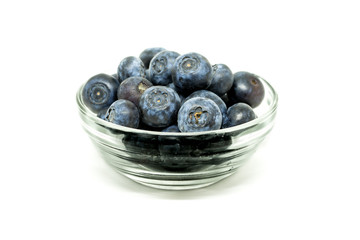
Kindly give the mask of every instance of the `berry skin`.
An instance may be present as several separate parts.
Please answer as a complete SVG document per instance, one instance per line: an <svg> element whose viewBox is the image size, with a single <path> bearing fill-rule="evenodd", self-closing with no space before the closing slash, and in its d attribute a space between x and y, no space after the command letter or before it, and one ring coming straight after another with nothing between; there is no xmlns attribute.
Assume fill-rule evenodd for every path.
<svg viewBox="0 0 360 240"><path fill-rule="evenodd" d="M139 106L142 116L142 122L149 126L158 128L170 126L171 124L175 123L178 110L179 110L181 102L179 95L172 89L164 86L154 86L149 88L145 91L141 97L139 102Z"/></svg>
<svg viewBox="0 0 360 240"><path fill-rule="evenodd" d="M227 111L227 117L224 121L222 128L227 128L242 124L250 121L256 118L256 115L253 110L250 106L244 103L237 103L230 107Z"/></svg>
<svg viewBox="0 0 360 240"><path fill-rule="evenodd" d="M224 64L216 64L212 66L212 73L213 71L211 85L209 86L207 90L211 91L217 94L217 95L222 96L227 92L229 91L232 86L234 81L232 72L228 66Z"/></svg>
<svg viewBox="0 0 360 240"><path fill-rule="evenodd" d="M208 98L212 100L216 103L220 110L222 114L223 119L226 117L227 109L226 105L222 99L219 96L212 92L207 90L198 90L189 95L184 101L184 102L190 99L191 98L197 97L201 97Z"/></svg>
<svg viewBox="0 0 360 240"><path fill-rule="evenodd" d="M232 103L245 102L253 108L259 106L264 98L265 94L264 87L260 79L257 75L247 72L238 72L234 74L234 82L232 87L227 94Z"/></svg>
<svg viewBox="0 0 360 240"><path fill-rule="evenodd" d="M118 78L120 83L126 79L130 77L141 77L145 78L146 76L144 63L142 62L140 58L137 58L133 56L130 56L125 58L119 63L117 74L118 72Z"/></svg>
<svg viewBox="0 0 360 240"><path fill-rule="evenodd" d="M220 97L226 105L228 107L232 106L231 105L231 103L229 98L227 94L228 93L225 94Z"/></svg>
<svg viewBox="0 0 360 240"><path fill-rule="evenodd" d="M180 56L180 54L176 52L170 51L162 51L155 55L152 59L149 66L151 82L155 85L162 85L164 86L172 82L172 74L171 76L173 66L175 62L176 58Z"/></svg>
<svg viewBox="0 0 360 240"><path fill-rule="evenodd" d="M189 53L180 56L176 59L172 73L172 79L176 87L179 88L182 93L186 93L188 94L197 90L205 89L209 87L211 83L212 77L212 69L210 64L208 60L203 56L197 53Z"/></svg>
<svg viewBox="0 0 360 240"><path fill-rule="evenodd" d="M132 102L137 106L139 106L139 101L141 96L144 92L147 89L153 85L151 82L144 78L140 77L131 77L126 79L122 82L118 88L117 95L118 99L126 99Z"/></svg>
<svg viewBox="0 0 360 240"><path fill-rule="evenodd" d="M101 73L92 77L88 80L84 86L82 93L82 98L85 104L90 110L96 114L102 110L102 109L107 108L116 100L116 92L119 85L117 81L111 76L106 74Z"/></svg>
<svg viewBox="0 0 360 240"><path fill-rule="evenodd" d="M142 61L143 62L146 69L150 68L149 67L150 62L155 55L160 52L165 50L165 49L160 47L156 47L154 48L148 48L146 49L142 52L141 53L139 57Z"/></svg>
<svg viewBox="0 0 360 240"><path fill-rule="evenodd" d="M145 74L146 72L145 77L146 79L150 81L150 70L148 69L146 69Z"/></svg>
<svg viewBox="0 0 360 240"><path fill-rule="evenodd" d="M194 132L215 130L220 129L222 124L222 115L220 110L216 103L212 100L208 98L198 97L194 97L184 102L179 111L178 116L178 127L181 132Z"/></svg>
<svg viewBox="0 0 360 240"><path fill-rule="evenodd" d="M110 122L127 127L136 128L138 128L140 120L140 116L139 111L135 104L129 101L124 99L120 99L120 100L115 101L108 109L105 115L105 116L104 120Z"/></svg>
<svg viewBox="0 0 360 240"><path fill-rule="evenodd" d="M117 73L115 73L111 75L116 81L120 84L119 78Z"/></svg>
<svg viewBox="0 0 360 240"><path fill-rule="evenodd" d="M101 119L105 120L105 116L108 109L109 108L105 108L101 110L97 113L97 117L101 118Z"/></svg>
<svg viewBox="0 0 360 240"><path fill-rule="evenodd" d="M172 125L162 130L162 132L180 132L180 131L177 125Z"/></svg>
<svg viewBox="0 0 360 240"><path fill-rule="evenodd" d="M173 82L170 83L166 86L170 88L171 88L175 91L178 92L176 87Z"/></svg>
<svg viewBox="0 0 360 240"><path fill-rule="evenodd" d="M169 84L166 86L172 89L177 92L181 99L181 102L183 102L185 98L181 93L177 87L176 89L176 87L173 82Z"/></svg>

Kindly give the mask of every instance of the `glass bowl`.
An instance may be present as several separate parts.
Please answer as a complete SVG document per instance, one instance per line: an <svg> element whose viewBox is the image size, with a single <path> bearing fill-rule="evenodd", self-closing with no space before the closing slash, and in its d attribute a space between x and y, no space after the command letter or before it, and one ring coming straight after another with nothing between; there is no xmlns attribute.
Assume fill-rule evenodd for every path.
<svg viewBox="0 0 360 240"><path fill-rule="evenodd" d="M120 126L100 119L84 105L81 94L84 84L78 90L76 98L83 128L105 161L118 172L141 184L155 188L171 190L183 190L204 187L212 184L231 175L248 160L273 127L277 108L278 98L277 94L271 85L263 79L261 80L265 88L265 97L260 106L256 107L254 111L258 117L250 122L230 128L213 131L189 133L183 133L161 132L136 129Z"/></svg>

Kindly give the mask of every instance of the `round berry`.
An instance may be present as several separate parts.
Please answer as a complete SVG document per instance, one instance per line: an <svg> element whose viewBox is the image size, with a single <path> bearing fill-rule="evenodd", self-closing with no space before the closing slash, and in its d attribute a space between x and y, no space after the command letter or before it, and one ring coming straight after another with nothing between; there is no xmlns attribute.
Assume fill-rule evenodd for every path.
<svg viewBox="0 0 360 240"><path fill-rule="evenodd" d="M118 72L118 78L120 83L126 79L130 77L141 77L145 78L146 76L144 63L142 62L140 58L137 58L133 56L130 56L125 58L119 63L117 74Z"/></svg>
<svg viewBox="0 0 360 240"><path fill-rule="evenodd" d="M228 66L224 64L216 64L212 66L212 73L213 71L211 85L209 86L207 90L211 91L217 94L217 95L222 96L227 92L229 91L232 86L234 81L232 72Z"/></svg>
<svg viewBox="0 0 360 240"><path fill-rule="evenodd" d="M140 120L140 116L139 111L135 104L129 101L124 99L120 99L120 100L115 101L109 108L106 113L105 116L104 120L110 122L120 125L133 128L138 128Z"/></svg>
<svg viewBox="0 0 360 240"><path fill-rule="evenodd" d="M190 93L194 91L208 88L211 84L212 70L211 66L208 60L203 56L197 53L189 53L180 56L176 59L172 73L172 79L175 86L181 90L181 92Z"/></svg>
<svg viewBox="0 0 360 240"><path fill-rule="evenodd" d="M132 102L137 106L139 106L139 101L141 96L144 92L147 89L153 85L151 82L144 78L140 77L130 77L123 81L120 85L118 89L117 94L118 99L126 99Z"/></svg>
<svg viewBox="0 0 360 240"><path fill-rule="evenodd" d="M220 129L222 124L222 115L220 110L216 103L212 100L208 98L198 97L194 97L184 102L179 111L178 116L178 127L181 132L194 132L215 130Z"/></svg>
<svg viewBox="0 0 360 240"><path fill-rule="evenodd" d="M184 101L186 101L192 98L197 97L201 97L208 98L212 100L216 103L220 110L223 116L223 120L226 115L227 109L226 105L222 99L219 96L212 92L207 90L198 90L189 95Z"/></svg>
<svg viewBox="0 0 360 240"><path fill-rule="evenodd" d="M84 86L82 93L83 102L92 112L97 113L101 111L102 109L107 108L116 100L116 92L119 85L117 81L111 76L106 74L101 73L101 74L96 75L89 79Z"/></svg>
<svg viewBox="0 0 360 240"><path fill-rule="evenodd" d="M162 85L164 86L172 82L172 77L171 73L176 59L180 54L176 52L170 51L163 51L153 56L155 57L151 60L149 68L150 72L150 78L151 82L155 85Z"/></svg>
<svg viewBox="0 0 360 240"><path fill-rule="evenodd" d="M237 103L230 107L227 111L227 116L224 121L223 124L222 128L227 128L242 124L250 121L256 118L256 115L253 110L250 106L244 103Z"/></svg>
<svg viewBox="0 0 360 240"><path fill-rule="evenodd" d="M144 64L145 68L149 68L149 66L150 62L155 55L160 52L165 50L165 49L160 47L157 47L153 48L148 48L141 52L140 56L139 57L142 61Z"/></svg>
<svg viewBox="0 0 360 240"><path fill-rule="evenodd" d="M169 126L175 122L176 120L177 113L180 107L181 102L180 98L176 92L172 89L164 86L153 86L146 90L141 97L139 102L139 106L142 116L142 122L152 127L165 127Z"/></svg>
<svg viewBox="0 0 360 240"><path fill-rule="evenodd" d="M265 94L265 90L263 85L260 79L257 75L247 72L238 72L234 74L234 82L232 87L227 94L232 103L245 102L253 108L259 106L264 98Z"/></svg>

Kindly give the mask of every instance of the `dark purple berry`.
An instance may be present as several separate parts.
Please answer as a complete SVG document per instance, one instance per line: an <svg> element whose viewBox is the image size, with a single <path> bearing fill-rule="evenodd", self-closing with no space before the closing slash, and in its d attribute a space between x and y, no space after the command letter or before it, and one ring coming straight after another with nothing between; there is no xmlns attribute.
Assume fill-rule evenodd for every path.
<svg viewBox="0 0 360 240"><path fill-rule="evenodd" d="M232 87L227 94L232 103L244 102L254 108L260 105L265 96L265 92L264 87L260 79L257 75L247 72L238 72L234 74L234 82Z"/></svg>
<svg viewBox="0 0 360 240"><path fill-rule="evenodd" d="M126 99L132 102L137 106L139 106L139 101L141 96L144 92L147 89L153 85L151 82L144 78L140 77L130 77L123 81L120 85L118 89L117 94L118 99Z"/></svg>

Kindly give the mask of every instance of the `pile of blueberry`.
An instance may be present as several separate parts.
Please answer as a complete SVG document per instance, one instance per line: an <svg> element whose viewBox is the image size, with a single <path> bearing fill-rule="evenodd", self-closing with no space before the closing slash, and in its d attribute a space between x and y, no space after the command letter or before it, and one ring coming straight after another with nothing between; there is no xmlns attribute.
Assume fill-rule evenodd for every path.
<svg viewBox="0 0 360 240"><path fill-rule="evenodd" d="M256 118L253 108L258 107L264 98L264 86L258 76L248 72L237 72L233 74L229 67L224 64L216 64L212 66L204 56L194 52L182 55L176 52L166 50L162 48L147 48L137 57L131 56L123 59L118 66L117 73L112 75L100 74L94 76L87 81L83 89L82 96L85 105L99 117L106 121L128 127L167 132L193 132L215 130L235 126L252 120Z"/></svg>

